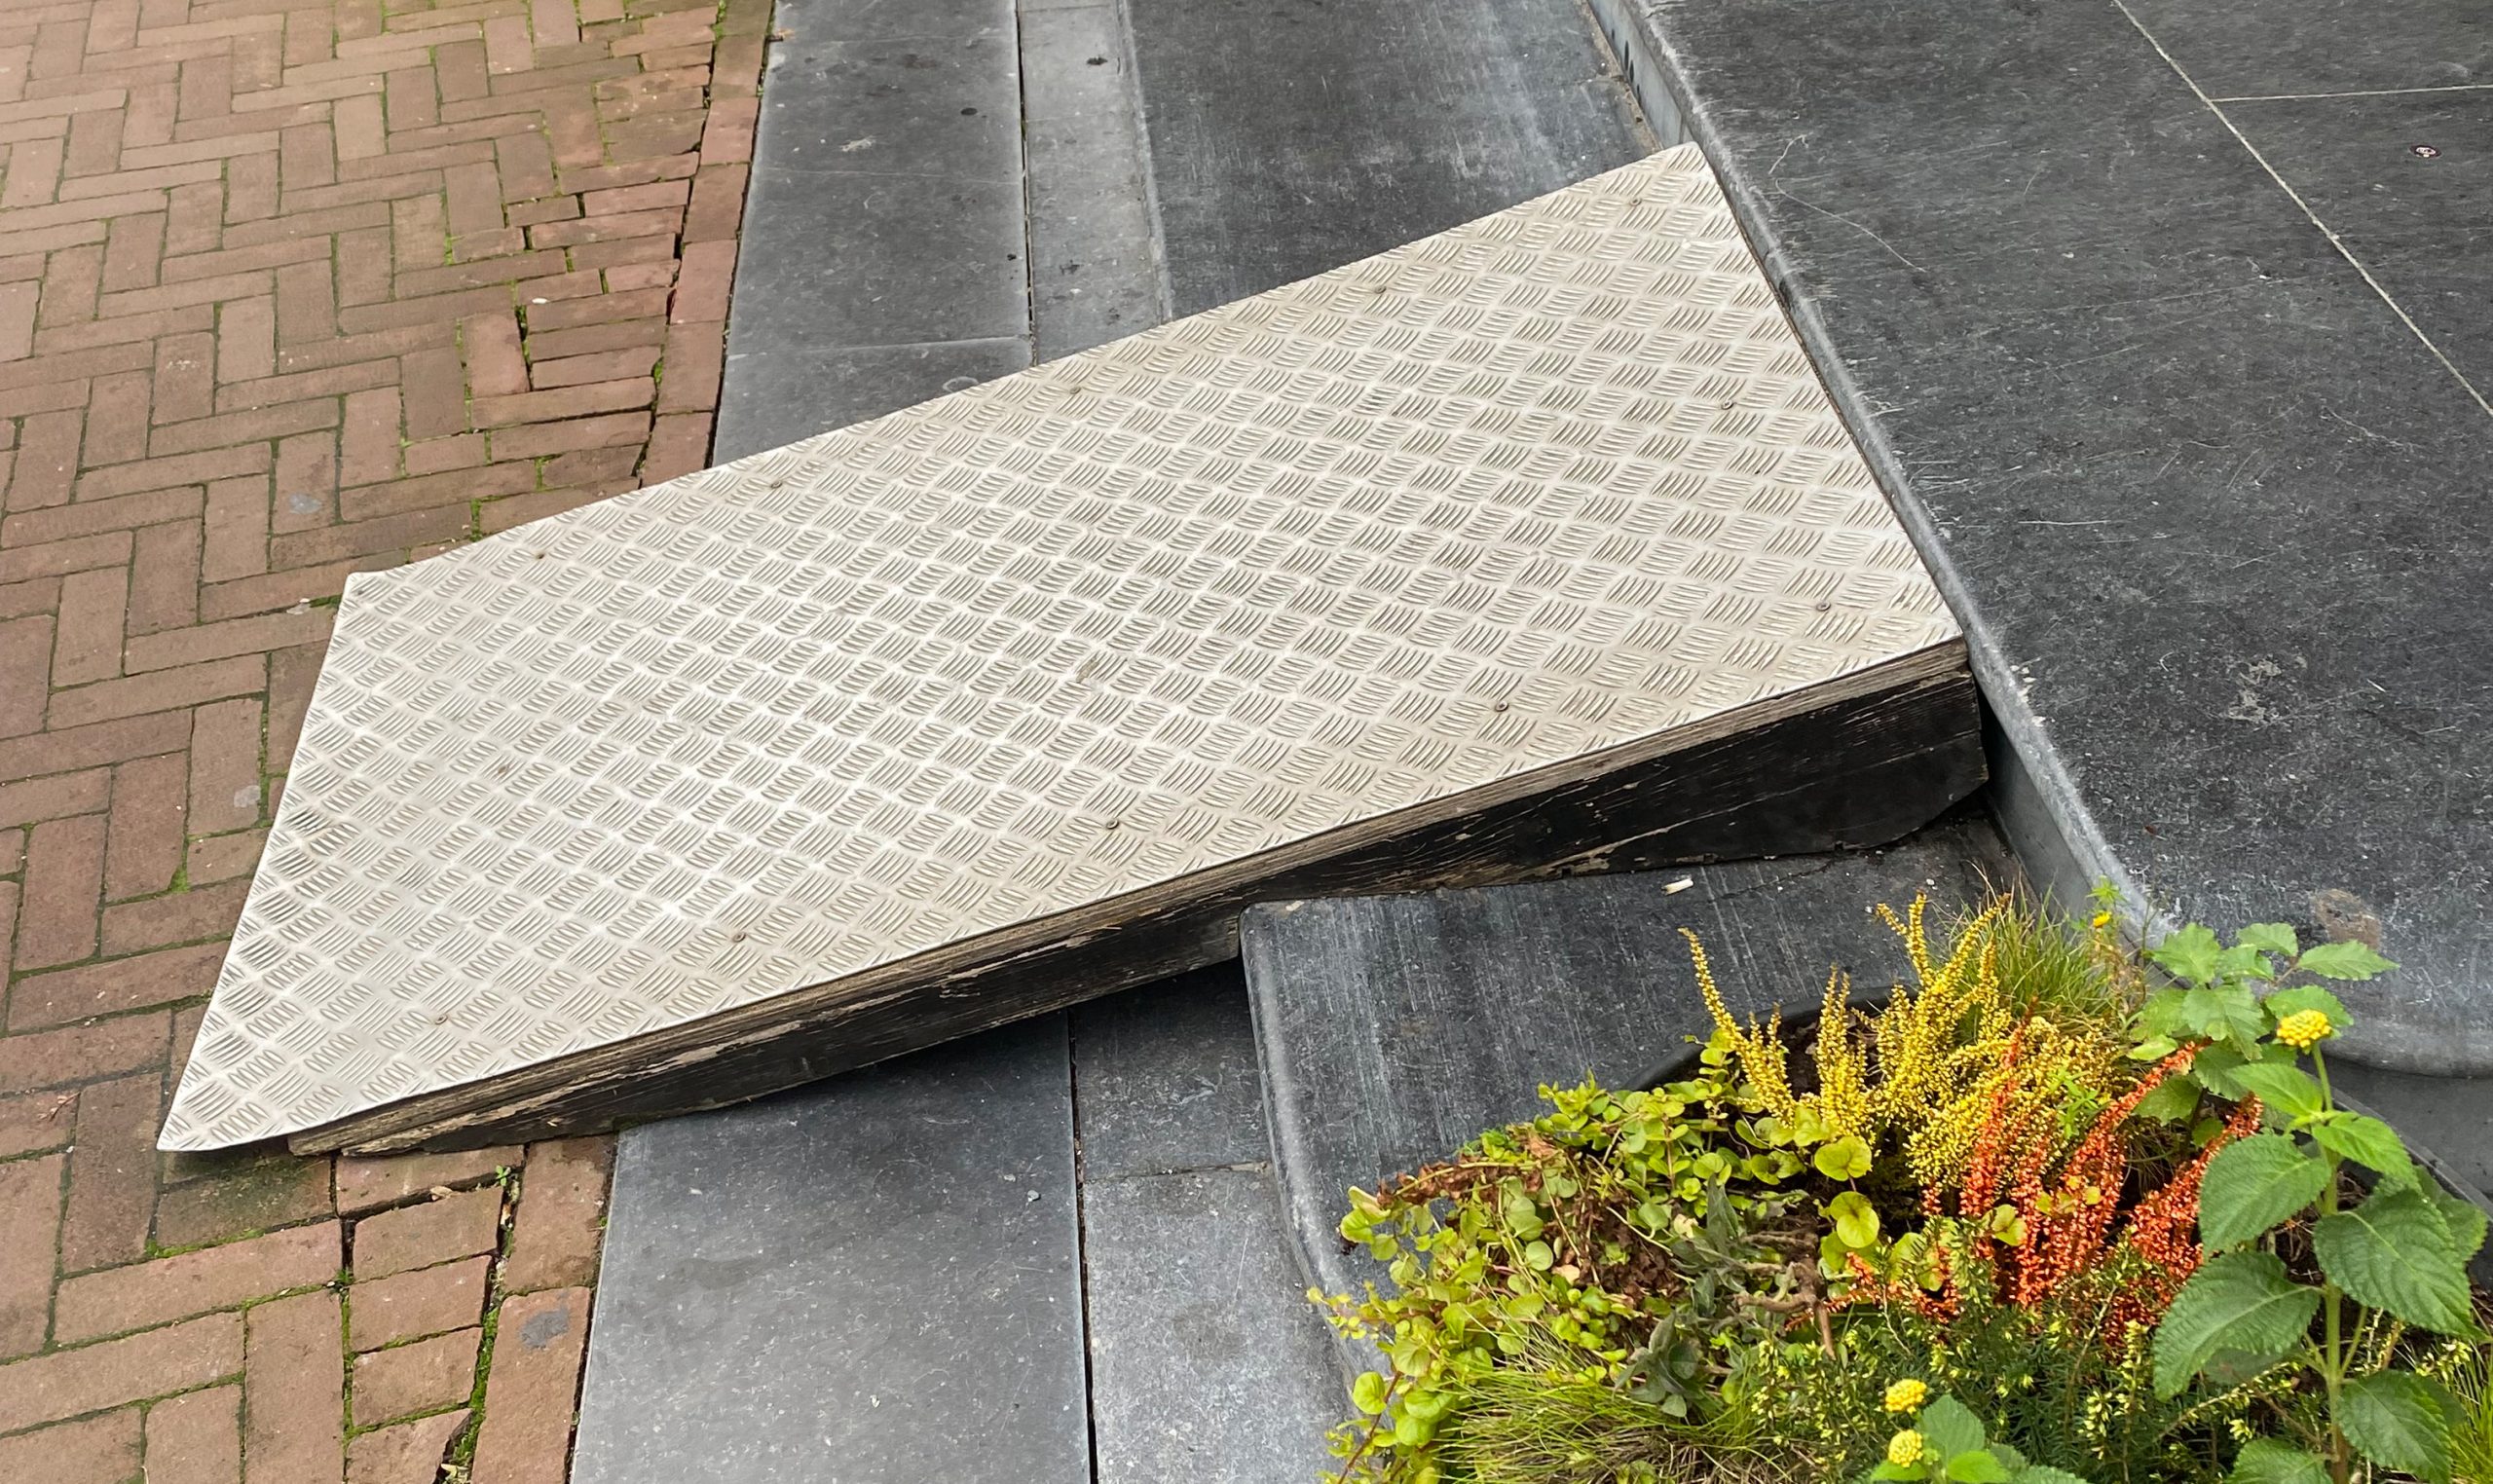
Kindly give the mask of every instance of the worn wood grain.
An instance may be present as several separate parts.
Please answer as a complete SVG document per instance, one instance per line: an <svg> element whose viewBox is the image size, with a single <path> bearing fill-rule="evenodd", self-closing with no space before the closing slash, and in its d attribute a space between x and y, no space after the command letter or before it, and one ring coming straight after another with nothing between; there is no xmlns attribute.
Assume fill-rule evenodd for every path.
<svg viewBox="0 0 2493 1484"><path fill-rule="evenodd" d="M297 1135L296 1150L455 1148L612 1128L623 1122L734 1102L1234 956L1238 912L1260 901L1349 892L1409 891L1871 845L1896 838L1967 796L1984 781L1978 700L1958 651L1941 666L1920 655L1898 683L1540 788L1510 787L1499 800L1351 838L1293 867L1102 905L1090 921L967 945L945 966L905 963L880 976L858 976L833 992L807 990L508 1076L396 1104Z"/></svg>

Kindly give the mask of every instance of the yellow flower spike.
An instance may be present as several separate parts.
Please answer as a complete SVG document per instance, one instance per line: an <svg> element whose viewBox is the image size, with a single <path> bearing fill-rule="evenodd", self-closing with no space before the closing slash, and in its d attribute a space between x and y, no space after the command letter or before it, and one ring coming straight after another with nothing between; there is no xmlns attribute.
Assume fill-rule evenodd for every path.
<svg viewBox="0 0 2493 1484"><path fill-rule="evenodd" d="M1688 943L1701 997L1767 1110L1787 1121L1797 1113L1801 1104L1790 1089L1781 1038L1779 1006L1762 1027L1754 1021L1744 1025L1734 1017L1722 997L1701 941L1692 929L1680 929Z"/></svg>
<svg viewBox="0 0 2493 1484"><path fill-rule="evenodd" d="M2336 1030L2326 1013L2316 1007L2288 1014L2280 1022L2275 1033L2276 1040L2292 1048L2298 1052L2307 1053L2322 1041L2333 1036Z"/></svg>
<svg viewBox="0 0 2493 1484"><path fill-rule="evenodd" d="M1872 1109L1867 1085L1867 1068L1850 1029L1849 982L1839 967L1831 973L1822 996L1821 1018L1813 1055L1821 1085L1815 1100L1821 1119L1837 1136L1848 1133L1870 1136Z"/></svg>
<svg viewBox="0 0 2493 1484"><path fill-rule="evenodd" d="M1811 1051L1816 1086L1805 1097L1796 1093L1778 1020L1734 1020L1719 990L1701 944L1689 933L1701 992L1718 1025L1717 1058L1735 1061L1762 1108L1805 1131L1811 1145L1854 1135L1873 1147L1897 1151L1916 1182L1945 1192L1960 1182L1983 1132L1992 1119L2047 1138L2072 1087L2101 1088L2124 1069L2116 1049L2100 1037L2070 1034L2050 1019L2008 1004L2002 965L2024 965L2027 920L2008 899L1995 899L1946 936L1944 946L1932 943L1927 898L1917 898L1902 911L1883 904L1873 909L1903 946L1915 971L1874 1015L1849 1010L1849 984L1841 971L1831 974L1822 992L1820 1026ZM2023 1046L2013 1066L2000 1064L2012 1041Z"/></svg>
<svg viewBox="0 0 2493 1484"><path fill-rule="evenodd" d="M1881 902L1875 909L1881 920L1901 941L1916 974L1916 983L1927 985L1931 973L1926 945L1921 934L1922 899L1917 898L1909 909L1909 918L1900 919L1891 908Z"/></svg>
<svg viewBox="0 0 2493 1484"><path fill-rule="evenodd" d="M1909 1467L1922 1461L1926 1451L1924 1436L1917 1430L1907 1428L1899 1431L1892 1436L1886 1448L1886 1460L1897 1467Z"/></svg>
<svg viewBox="0 0 2493 1484"><path fill-rule="evenodd" d="M1907 1378L1893 1383L1886 1389L1883 1401L1885 1410L1892 1413L1912 1412L1921 1407L1928 1397L1930 1391L1924 1382L1916 1378Z"/></svg>

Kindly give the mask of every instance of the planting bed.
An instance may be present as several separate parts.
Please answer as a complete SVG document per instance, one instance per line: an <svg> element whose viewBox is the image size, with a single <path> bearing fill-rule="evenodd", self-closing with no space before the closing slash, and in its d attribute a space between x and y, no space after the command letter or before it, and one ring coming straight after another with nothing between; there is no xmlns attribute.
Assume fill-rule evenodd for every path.
<svg viewBox="0 0 2493 1484"><path fill-rule="evenodd" d="M2081 1479L2251 1483L2493 1477L2493 1302L2469 1280L2486 1234L2485 1205L2415 1159L2389 1127L2332 1095L2326 1052L2354 1019L2333 990L2396 969L2361 944L2303 945L2286 924L2253 924L2228 943L2193 924L2140 960L2119 943L2113 911L2067 923L2005 897L1954 912L1940 933L1919 899L1879 915L1901 945L1903 983L1867 1009L1838 968L1808 1027L1731 1009L1697 933L1684 932L1705 1021L1703 1050L1656 1087L1544 1084L1545 1111L1351 1195L1339 1238L1384 1267L1320 1294L1366 1370L1335 1446L1349 1480L1550 1484L1703 1479L2065 1484Z"/></svg>

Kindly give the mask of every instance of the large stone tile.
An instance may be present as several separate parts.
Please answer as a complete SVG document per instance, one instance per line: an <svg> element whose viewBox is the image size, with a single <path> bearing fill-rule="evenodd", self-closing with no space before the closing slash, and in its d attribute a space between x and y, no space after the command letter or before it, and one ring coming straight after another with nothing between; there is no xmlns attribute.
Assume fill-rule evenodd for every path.
<svg viewBox="0 0 2493 1484"><path fill-rule="evenodd" d="M891 15L850 0L799 0L776 17L783 38L769 49L728 344L742 352L797 346L879 346L1022 336L1027 334L1026 257L1017 43L1009 5L956 5L919 19L929 30L891 31Z"/></svg>
<svg viewBox="0 0 2493 1484"><path fill-rule="evenodd" d="M741 250L729 342L743 349L910 344L1026 336L1027 320L1022 184L1019 173L995 177L941 176L790 168L769 188L797 196L794 206L749 226Z"/></svg>
<svg viewBox="0 0 2493 1484"><path fill-rule="evenodd" d="M993 35L1010 35L1016 24L1016 0L778 0L772 16L778 27L821 38L853 41L909 40L926 42Z"/></svg>
<svg viewBox="0 0 2493 1484"><path fill-rule="evenodd" d="M2402 971L2349 997L2362 1017L2346 1051L2418 1070L2493 1070L2493 686L2486 684L2493 509L2467 494L2493 464L2493 421L2116 8L1947 0L1900 10L1729 0L1654 7L1656 50L1675 67L1694 127L1969 633L1992 707L2078 860L2063 889L2112 873L2166 921L2298 920L2313 930L2376 931Z"/></svg>
<svg viewBox="0 0 2493 1484"><path fill-rule="evenodd" d="M1306 1302L1270 1172L1263 1169L1220 1169L1088 1181L1084 1194L1098 1484L1305 1484L1326 1465L1325 1432L1349 1412L1344 1385L1321 1316Z"/></svg>
<svg viewBox="0 0 2493 1484"><path fill-rule="evenodd" d="M1269 1157L1261 1077L1255 1062L1254 1034L1242 975L1231 962L1081 1006L1069 1013L1085 1172L1091 1175L1133 1174L1262 1162Z"/></svg>
<svg viewBox="0 0 2493 1484"><path fill-rule="evenodd" d="M2493 392L2493 87L2480 90L2237 103L2226 114L2431 340L2482 391Z"/></svg>
<svg viewBox="0 0 2493 1484"><path fill-rule="evenodd" d="M1091 1479L1076 1207L1063 1020L1053 1017L760 1103L641 1127L622 1140L581 1413L575 1484L675 1484L697 1478L751 1484L992 1478L1061 1484Z"/></svg>
<svg viewBox="0 0 2493 1484"><path fill-rule="evenodd" d="M2493 84L2493 30L2478 0L2126 0L2129 10L2201 88L2216 98Z"/></svg>
<svg viewBox="0 0 2493 1484"><path fill-rule="evenodd" d="M1030 342L1019 337L898 346L784 345L749 349L730 339L713 459L724 462L842 427L1026 368L1029 362Z"/></svg>
<svg viewBox="0 0 2493 1484"><path fill-rule="evenodd" d="M1574 0L1441 0L1417 7L1398 0L1134 0L1130 6L1175 312L1191 314L1363 257L1635 160L1654 146L1633 125L1624 94Z"/></svg>

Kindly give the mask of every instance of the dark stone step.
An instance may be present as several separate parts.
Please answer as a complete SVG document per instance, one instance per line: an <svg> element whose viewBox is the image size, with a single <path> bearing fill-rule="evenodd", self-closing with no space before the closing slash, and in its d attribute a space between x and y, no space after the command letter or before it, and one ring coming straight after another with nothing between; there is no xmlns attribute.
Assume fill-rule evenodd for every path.
<svg viewBox="0 0 2493 1484"><path fill-rule="evenodd" d="M1290 1484L1315 1477L1345 1389L1320 1315L1307 1304L1268 1157L1245 989L1234 966L1166 983L758 1103L642 1127L624 1135L573 1478L579 1484L987 1478L1112 1484Z"/></svg>
<svg viewBox="0 0 2493 1484"><path fill-rule="evenodd" d="M1245 984L1234 963L1088 1004L1069 1013L1080 1165L1095 1452L1099 1484L1152 1484L1180 1479L1214 1484L1298 1484L1315 1478L1325 1461L1323 1434L1343 1414L1345 1386L1321 1315L1307 1304L1271 1164Z"/></svg>
<svg viewBox="0 0 2493 1484"><path fill-rule="evenodd" d="M777 0L739 249L713 461L721 463L845 426L1029 366L1032 359L1026 248L1022 85L1014 0L957 0L905 7L874 0Z"/></svg>
<svg viewBox="0 0 2493 1484"><path fill-rule="evenodd" d="M1667 890L1683 873L1660 872L1416 895L1288 902L1258 908L1242 922L1242 942L1282 1189L1310 1280L1329 1292L1357 1292L1382 1271L1363 1254L1346 1254L1336 1234L1348 1190L1450 1155L1480 1131L1533 1116L1541 1084L1572 1085L1587 1075L1622 1087L1647 1082L1710 1028L1679 929L1702 935L1727 1000L1741 1011L1815 1006L1831 965L1841 964L1868 987L1903 975L1903 953L1868 910L1881 900L1899 908L1925 891L1936 907L1965 906L2015 875L2003 845L1986 818L1962 812L1882 851L1726 864L1688 871L1685 890Z"/></svg>
<svg viewBox="0 0 2493 1484"><path fill-rule="evenodd" d="M633 1130L618 1160L572 1478L578 1484L676 1484L696 1478L753 1484L1002 1477L1047 1484L1084 1484L1092 1475L1080 1251L1064 1023L1055 1017L775 1099Z"/></svg>
<svg viewBox="0 0 2493 1484"><path fill-rule="evenodd" d="M1436 0L1419 9L1392 0L1128 0L1172 302L1177 315L1205 311L1470 221L1642 157L1661 142L1640 127L1614 62L1576 5L1544 0Z"/></svg>
<svg viewBox="0 0 2493 1484"><path fill-rule="evenodd" d="M2127 7L1939 0L1900 13L1768 0L1592 0L1654 109L1676 109L1709 156L1840 403L1973 640L1974 662L2005 741L2003 819L2029 871L2067 893L2111 875L2162 923L2272 921L2376 939L2402 971L2346 995L2361 1018L2343 1053L2406 1072L2493 1074L2493 507L2479 497L2493 460L2493 305L2479 232L2492 202L2493 91L2445 91L2480 79L2488 46L2480 4L2447 0L2386 8L2340 0L2142 0Z"/></svg>

